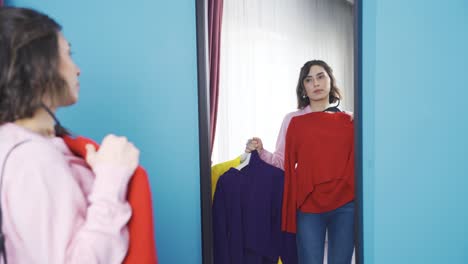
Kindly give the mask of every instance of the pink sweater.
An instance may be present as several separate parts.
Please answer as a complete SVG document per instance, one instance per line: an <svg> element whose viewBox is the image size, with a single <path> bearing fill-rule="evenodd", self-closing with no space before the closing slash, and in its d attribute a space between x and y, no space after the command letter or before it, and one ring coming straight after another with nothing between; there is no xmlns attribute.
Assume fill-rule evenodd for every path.
<svg viewBox="0 0 468 264"><path fill-rule="evenodd" d="M302 115L313 112L312 111L309 105L304 108L294 112L287 114L283 120L277 140L276 145L276 149L274 153L272 153L264 149L260 152L260 156L262 160L263 160L269 164L284 170L285 143L287 130L290 122L293 117Z"/></svg>
<svg viewBox="0 0 468 264"><path fill-rule="evenodd" d="M121 263L126 255L128 244L128 233L126 225L131 215L131 209L125 198L128 180L133 172L124 168L112 167L106 164L99 164L93 173L84 160L73 155L61 138L46 138L13 124L0 125L0 167L13 145L26 139L30 140L14 149L6 162L1 189L1 204L3 212L3 229L6 239L6 250L9 263L88 263Z"/></svg>

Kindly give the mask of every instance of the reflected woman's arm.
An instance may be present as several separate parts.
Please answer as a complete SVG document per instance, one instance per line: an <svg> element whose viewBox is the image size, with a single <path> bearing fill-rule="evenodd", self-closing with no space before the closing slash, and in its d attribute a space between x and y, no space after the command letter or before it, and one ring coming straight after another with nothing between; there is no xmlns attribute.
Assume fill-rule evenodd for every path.
<svg viewBox="0 0 468 264"><path fill-rule="evenodd" d="M275 151L273 153L263 148L263 144L261 139L257 137L254 137L248 141L245 152L250 152L254 150L258 150L260 158L269 164L284 170L284 159L285 143L286 135L289 124L291 120L296 115L296 111L291 113L287 114L284 118L277 138Z"/></svg>

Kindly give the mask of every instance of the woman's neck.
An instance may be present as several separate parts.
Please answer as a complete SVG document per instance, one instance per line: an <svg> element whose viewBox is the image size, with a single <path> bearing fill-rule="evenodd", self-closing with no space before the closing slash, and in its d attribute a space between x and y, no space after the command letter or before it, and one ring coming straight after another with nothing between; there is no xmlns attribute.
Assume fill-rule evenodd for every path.
<svg viewBox="0 0 468 264"><path fill-rule="evenodd" d="M55 137L55 131L54 127L55 123L53 118L43 108L39 108L34 114L33 118L27 118L19 119L14 122L15 124L27 129L31 131L46 137Z"/></svg>
<svg viewBox="0 0 468 264"><path fill-rule="evenodd" d="M329 107L330 105L329 100L327 97L325 100L315 101L310 101L310 105L309 103L312 112L319 112L323 111Z"/></svg>

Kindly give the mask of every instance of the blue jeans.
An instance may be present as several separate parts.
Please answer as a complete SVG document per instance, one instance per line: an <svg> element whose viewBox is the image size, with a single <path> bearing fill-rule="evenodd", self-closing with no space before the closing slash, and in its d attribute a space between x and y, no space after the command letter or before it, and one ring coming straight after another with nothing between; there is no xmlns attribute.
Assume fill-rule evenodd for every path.
<svg viewBox="0 0 468 264"><path fill-rule="evenodd" d="M328 230L328 264L351 264L354 246L354 203L353 201L334 210L324 213L309 213L297 212L297 232L296 236L299 264L323 264L325 238L326 230Z"/></svg>

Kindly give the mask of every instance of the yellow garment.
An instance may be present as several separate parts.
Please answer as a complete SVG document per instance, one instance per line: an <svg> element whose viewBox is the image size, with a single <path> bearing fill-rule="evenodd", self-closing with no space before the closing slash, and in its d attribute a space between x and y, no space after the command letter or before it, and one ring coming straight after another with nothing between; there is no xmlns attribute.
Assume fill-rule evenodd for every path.
<svg viewBox="0 0 468 264"><path fill-rule="evenodd" d="M217 182L221 175L222 175L231 168L240 165L241 161L241 156L238 157L232 160L217 164L211 167L211 175L212 195L212 199L213 201L215 191L216 189ZM279 259L278 264L282 264L281 259Z"/></svg>
<svg viewBox="0 0 468 264"><path fill-rule="evenodd" d="M211 167L211 175L212 195L212 199L214 198L214 194L216 189L217 182L221 175L222 175L231 168L240 165L241 156L238 157L232 160L217 164Z"/></svg>

